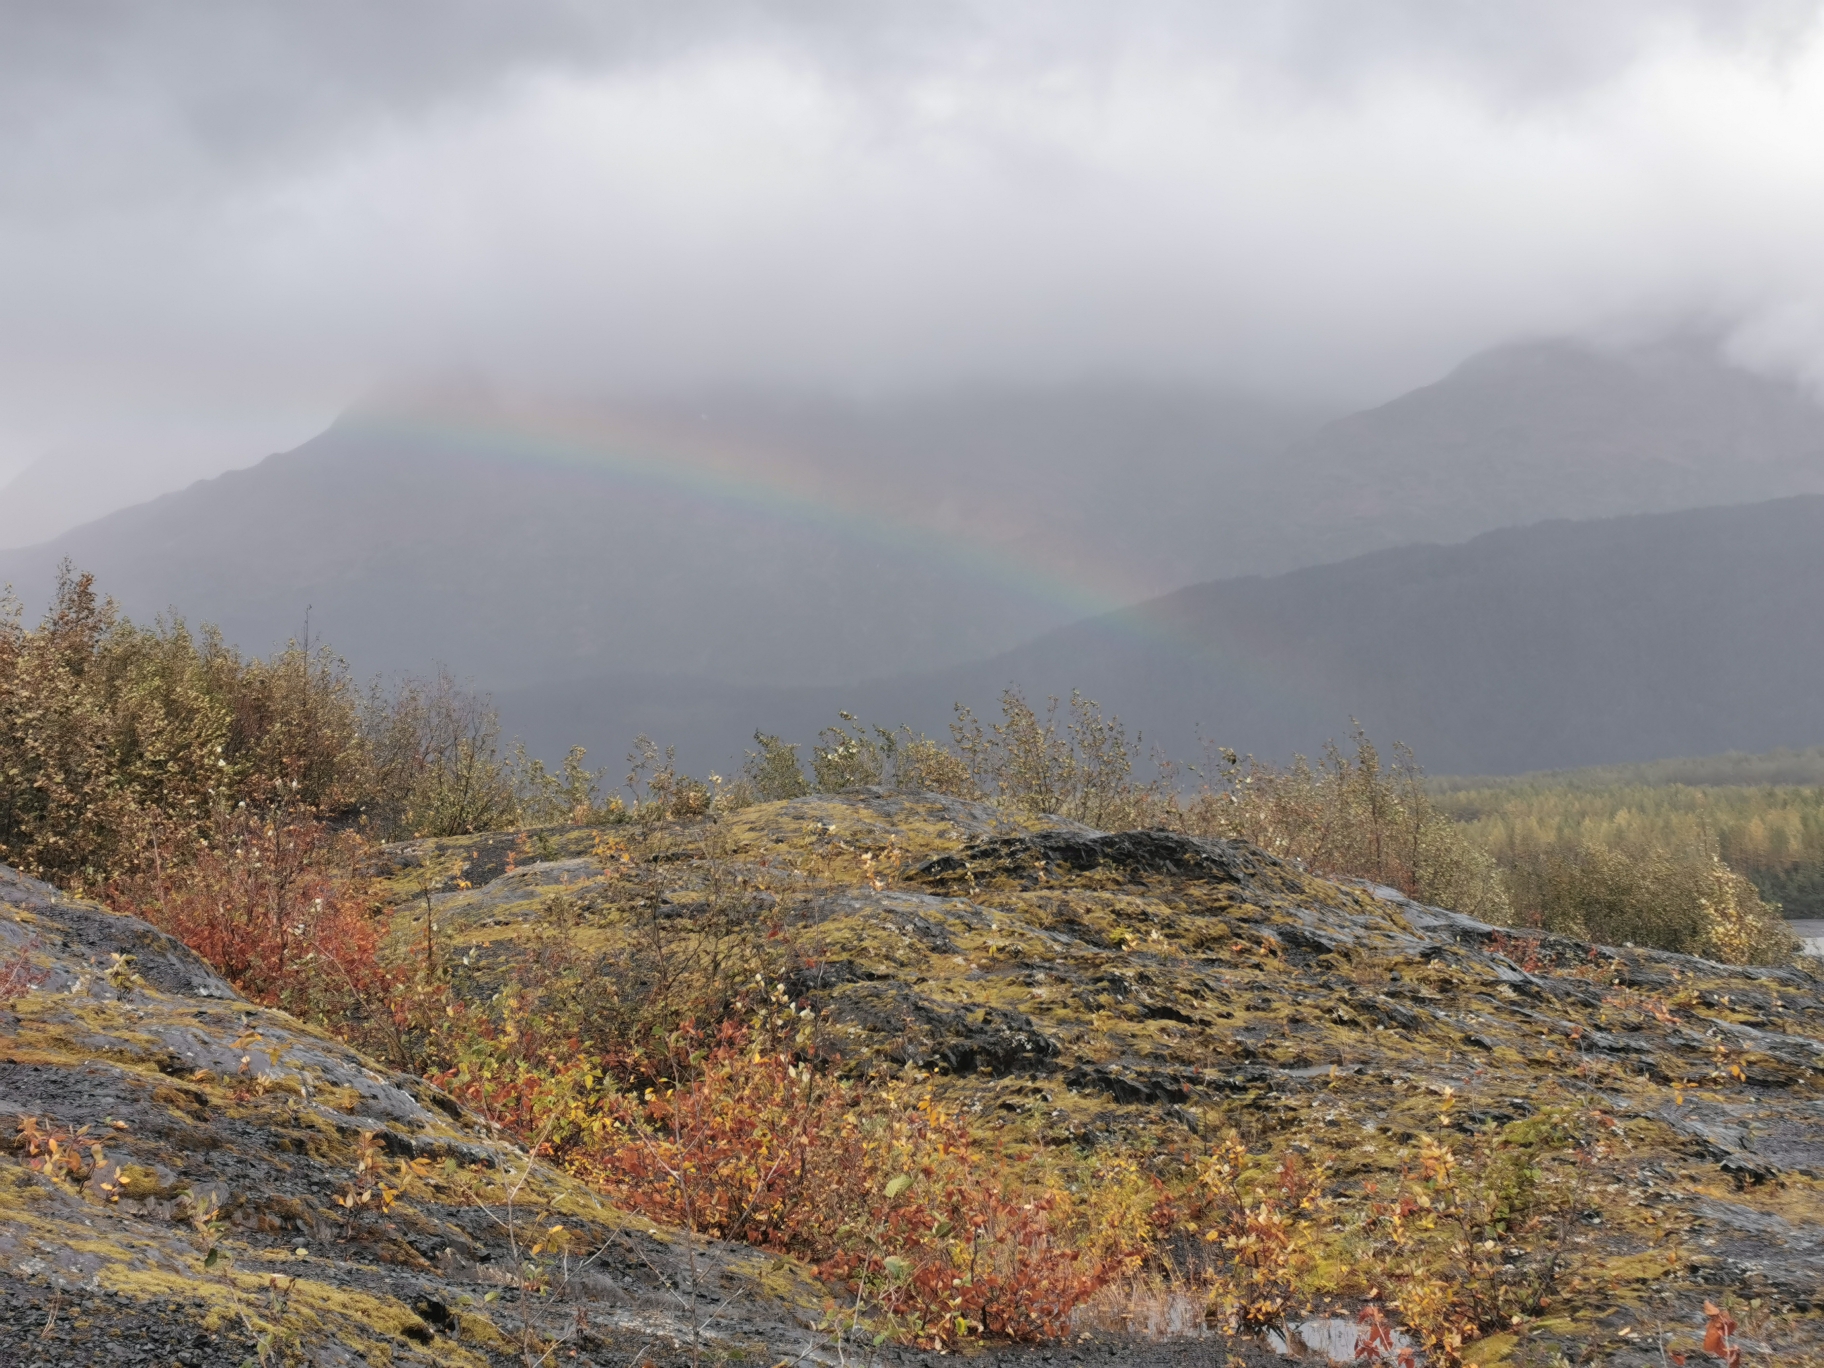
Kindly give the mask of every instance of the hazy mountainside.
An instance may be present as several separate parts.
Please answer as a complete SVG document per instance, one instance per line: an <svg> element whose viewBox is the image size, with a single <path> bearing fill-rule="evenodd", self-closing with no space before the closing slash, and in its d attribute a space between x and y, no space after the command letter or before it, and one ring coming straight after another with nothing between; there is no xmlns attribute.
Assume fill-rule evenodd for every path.
<svg viewBox="0 0 1824 1368"><path fill-rule="evenodd" d="M1032 689L1060 688L1065 678L1123 705L1175 750L1186 750L1194 725L1219 742L1280 756L1344 730L1353 714L1376 737L1409 742L1435 771L1492 773L1797 744L1824 738L1824 631L1816 611L1824 575L1824 498L1797 498L1759 505L1578 523L1556 522L1487 534L1458 547L1411 547L1283 575L1192 587L1124 613L1065 629L984 667L978 679L1021 679Z"/></svg>
<svg viewBox="0 0 1824 1368"><path fill-rule="evenodd" d="M567 415L502 410L354 414L302 448L76 529L42 546L0 555L0 573L35 607L45 599L57 560L68 555L141 618L176 604L256 651L301 632L306 618L363 672L446 663L492 687L628 668L785 683L862 677L980 657L1095 610L1183 581L1171 547L1194 544L1195 517L1163 532L1114 513L1114 498L1085 472L1112 454L1135 492L1185 485L1198 519L1236 463L1284 443L1291 419L1255 404L1125 391L1093 396L1004 396L852 418L851 429L902 430L909 447L838 435L822 446L767 433L758 418L735 423L762 435L741 446L709 414ZM1101 519L1101 540L1062 531ZM1117 434L1129 430L1139 446L1122 453Z"/></svg>
<svg viewBox="0 0 1824 1368"><path fill-rule="evenodd" d="M1274 759L1310 752L1358 718L1377 740L1408 742L1434 771L1491 774L1809 744L1824 736L1824 626L1817 609L1824 573L1824 498L1809 496L1748 506L1500 530L1455 547L1413 546L1280 575L1208 583L1064 629L978 665L839 688L777 692L628 677L507 692L500 699L507 722L547 750L568 737L615 755L635 730L695 739L688 762L726 766L755 726L807 743L841 706L877 722L942 732L955 700L989 712L1000 689L1015 684L1034 697L1083 689L1179 758L1196 758L1200 737Z"/></svg>
<svg viewBox="0 0 1824 1368"><path fill-rule="evenodd" d="M1805 744L1824 736L1824 625L1816 611L1824 574L1824 498L1804 497L1751 506L1584 522L1556 522L1486 534L1461 546L1405 548L1278 576L1196 586L1119 614L1066 629L979 668L976 693L1005 677L1035 692L1075 685L1121 705L1179 754L1190 748L1193 728L1218 741L1274 757L1309 748L1357 717L1375 737L1409 742L1430 767L1445 772L1501 772Z"/></svg>
<svg viewBox="0 0 1824 1368"><path fill-rule="evenodd" d="M902 669L928 656L955 661L1017 639L1040 606L1020 591L1003 592L912 548L864 547L845 537L665 489L620 487L585 469L519 466L451 443L348 425L290 453L91 524L42 548L4 558L4 574L38 602L56 559L68 555L138 618L176 604L255 650L300 634L307 620L363 671L427 667L439 659L487 684L506 684L639 663L676 671L798 679L854 674L864 661ZM930 604L952 605L941 621Z"/></svg>
<svg viewBox="0 0 1824 1368"><path fill-rule="evenodd" d="M883 510L966 546L993 548L1018 573L1125 603L1251 567L1266 547L1231 544L1225 513L1241 490L1270 488L1268 473L1290 443L1315 431L1323 418L1314 410L1219 392L1090 382L1055 389L974 388L939 396L857 402L732 398L692 405L688 414L706 440L750 463L796 474L854 508ZM1320 548L1294 550L1295 564L1325 558Z"/></svg>
<svg viewBox="0 0 1824 1368"><path fill-rule="evenodd" d="M1824 490L1824 413L1813 398L1794 385L1721 364L1710 348L1693 342L1609 353L1562 341L1501 348L1473 357L1443 379L1377 408L1336 421L1293 447L1271 472L1280 497L1262 490L1266 505L1279 511L1275 531L1296 545L1322 537L1342 555L1419 542L1453 542L1483 531L1561 517L1591 518L1750 502ZM1251 569L1291 568L1264 560Z"/></svg>
<svg viewBox="0 0 1824 1368"><path fill-rule="evenodd" d="M20 469L0 477L0 548L25 547L121 509L150 500L168 491L248 461L211 459L211 452L170 451L170 438L165 438L161 450L125 453L110 448L80 447L47 453Z"/></svg>
<svg viewBox="0 0 1824 1368"><path fill-rule="evenodd" d="M1733 370L1698 348L1611 354L1553 342L1499 349L1390 404L1318 430L1312 416L1237 396L1110 384L1051 390L980 389L911 399L841 402L753 397L559 411L447 394L355 413L305 446L0 557L0 574L37 610L64 555L90 571L138 618L178 605L260 652L311 626L364 672L444 663L488 688L522 688L609 675L699 679L687 693L740 685L799 686L941 669L992 655L1083 617L1201 580L1310 565L1413 539L1448 541L1542 517L1636 512L1824 489L1824 412L1792 386Z"/></svg>

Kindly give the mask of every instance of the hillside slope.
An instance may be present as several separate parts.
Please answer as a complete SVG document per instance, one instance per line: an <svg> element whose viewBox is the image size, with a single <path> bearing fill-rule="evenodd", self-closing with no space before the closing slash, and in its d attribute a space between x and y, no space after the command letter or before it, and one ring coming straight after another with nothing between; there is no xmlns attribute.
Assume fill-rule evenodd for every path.
<svg viewBox="0 0 1824 1368"><path fill-rule="evenodd" d="M875 722L942 734L958 701L992 717L1000 690L1015 685L1035 699L1080 688L1179 759L1197 759L1202 738L1279 762L1346 735L1355 717L1379 743L1408 742L1432 773L1496 774L1816 744L1824 734L1824 497L1802 497L1756 505L1584 522L1556 522L1486 534L1461 545L1400 548L1329 566L1194 586L1127 610L1075 624L973 666L811 690L737 689L707 681L620 676L507 691L499 699L508 724L548 753L579 740L604 759L618 756L636 731L687 741L680 757L698 769L736 764L755 726L806 744L844 708Z"/></svg>
<svg viewBox="0 0 1824 1368"><path fill-rule="evenodd" d="M0 1018L0 1363L145 1364L237 1368L256 1353L255 1334L272 1334L270 1363L491 1365L518 1362L521 1313L544 1335L568 1333L564 1363L689 1362L692 1311L678 1288L706 1299L695 1315L712 1355L813 1350L818 1288L794 1283L788 1266L731 1246L699 1246L695 1281L681 1239L616 1210L565 1176L527 1159L421 1080L391 1073L285 1014L248 1004L185 947L133 918L117 916L0 868L0 959L10 963L23 947L44 980ZM513 1247L558 1218L599 1258L548 1298L520 1300ZM741 1318L701 1326L708 1306L741 1289ZM383 1185L395 1198L341 1207L336 1199Z"/></svg>
<svg viewBox="0 0 1824 1368"><path fill-rule="evenodd" d="M1279 758L1345 732L1352 716L1383 742L1404 741L1436 772L1493 773L1815 744L1824 734L1824 616L1824 497L1803 497L1757 505L1585 522L1559 522L1486 534L1460 546L1401 548L1333 566L1194 587L1126 612L1069 628L981 667L975 692L1000 679L1018 679L1033 691L1078 687L1110 701L1182 755L1196 731L1237 748Z"/></svg>
<svg viewBox="0 0 1824 1368"><path fill-rule="evenodd" d="M1392 1193L1428 1137L1520 1155L1536 1169L1530 1201L1569 1202L1570 1220L1528 1218L1516 1205L1505 1247L1459 1251L1458 1279L1516 1288L1561 1280L1519 1335L1493 1335L1464 1356L1480 1363L1570 1360L1658 1366L1652 1325L1691 1348L1706 1298L1758 1296L1781 1308L1815 1303L1824 1215L1824 992L1813 969L1726 967L1682 956L1501 931L1390 892L1318 880L1245 846L1154 831L1113 834L930 795L863 790L741 809L717 819L620 830L630 861L602 866L598 829L546 830L518 843L525 862L503 863L511 843L425 842L403 857L448 869L450 855L472 859L434 898L468 1000L486 1002L552 946L552 926L567 925L567 953L637 993L664 958L732 926L799 957L788 991L816 1016L820 1051L848 1075L930 1092L1044 1182L1103 1168L1180 1184L1234 1132L1256 1174L1308 1163L1323 1175L1338 1230L1364 1216L1376 1190ZM1076 1324L1099 1340L1160 1308L1118 1298L1090 1302ZM1777 1326L1794 1351L1818 1334L1815 1316ZM1265 1345L1249 1336L1227 1342L1232 1361L1256 1361ZM1122 1362L1157 1362L1128 1341Z"/></svg>
<svg viewBox="0 0 1824 1368"><path fill-rule="evenodd" d="M310 629L345 653L361 673L446 663L490 689L639 674L790 688L948 668L1005 650L1084 616L1220 577L1286 571L1415 541L1453 542L1502 526L1824 492L1824 411L1793 385L1736 371L1699 346L1610 354L1563 342L1500 348L1393 402L1324 427L1298 409L1245 397L1123 384L973 391L851 402L742 397L571 409L458 393L363 408L299 449L59 535L44 545L0 553L0 574L37 610L66 555L143 620L176 605L258 653Z"/></svg>
<svg viewBox="0 0 1824 1368"><path fill-rule="evenodd" d="M1106 393L940 397L876 411L751 409L568 413L470 399L357 410L299 449L104 518L35 547L0 553L0 574L37 610L63 557L90 571L138 620L176 606L258 653L310 629L345 653L359 672L429 669L439 661L491 688L631 669L795 685L957 663L1004 648L1049 627L1198 578L1194 515L1234 482L1237 465L1264 458L1304 424L1273 409L1197 395L1121 389ZM1166 487L1191 491L1190 509L1155 498Z"/></svg>
<svg viewBox="0 0 1824 1368"><path fill-rule="evenodd" d="M1336 548L1335 558L1408 543L1459 541L1480 532L1556 518L1595 518L1759 501L1803 493L1824 493L1824 412L1812 396L1793 384L1721 364L1709 345L1687 340L1616 352L1556 341L1504 347L1470 358L1445 377L1376 408L1338 420L1297 444L1273 467L1273 481L1285 494L1275 521L1293 542L1322 537Z"/></svg>

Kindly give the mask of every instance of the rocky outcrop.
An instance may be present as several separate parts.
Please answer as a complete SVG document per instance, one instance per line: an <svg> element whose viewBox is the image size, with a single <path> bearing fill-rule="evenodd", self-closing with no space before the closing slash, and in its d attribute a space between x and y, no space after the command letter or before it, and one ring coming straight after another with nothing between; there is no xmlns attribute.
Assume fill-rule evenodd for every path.
<svg viewBox="0 0 1824 1368"><path fill-rule="evenodd" d="M510 966L545 897L559 891L583 910L591 946L610 959L664 916L760 897L810 957L788 986L822 1017L829 1050L851 1072L914 1075L1013 1149L1124 1156L1166 1176L1194 1162L1216 1136L1235 1129L1256 1152L1295 1152L1329 1164L1338 1191L1383 1179L1421 1132L1477 1132L1563 1109L1613 1130L1588 1175L1588 1215L1563 1237L1586 1294L1526 1352L1649 1362L1619 1331L1653 1320L1701 1328L1703 1302L1726 1291L1801 1311L1821 1302L1816 1251L1824 1246L1824 987L1814 967L1732 967L1674 954L1501 929L1376 888L1315 879L1253 849L1166 832L1106 834L946 801L867 792L760 806L707 825L657 832L611 880L562 863L520 867L511 899L480 887L439 902L439 915L479 963ZM539 891L539 868L567 871ZM1505 1347L1493 1342L1477 1361L1496 1362Z"/></svg>
<svg viewBox="0 0 1824 1368"><path fill-rule="evenodd" d="M1012 1153L1120 1160L1170 1180L1233 1129L1256 1154L1323 1162L1338 1193L1395 1175L1420 1134L1480 1132L1562 1112L1593 1118L1604 1138L1579 1158L1584 1205L1561 1239L1578 1286L1521 1343L1480 1341L1477 1362L1578 1360L1657 1365L1638 1327L1701 1325L1703 1301L1730 1293L1790 1312L1787 1347L1816 1353L1824 1224L1824 983L1811 966L1748 968L1491 927L1383 889L1318 880L1253 849L1163 832L1110 835L944 799L861 792L764 805L705 822L632 832L554 831L515 841L423 843L389 853L396 896L433 907L463 991L483 1001L556 924L609 966L663 935L774 927L799 950L786 989L815 1012L829 1062L847 1072L915 1081ZM394 1074L288 1017L243 1003L184 948L145 925L0 874L0 962L26 944L47 980L0 1018L0 1120L100 1142L61 1173L31 1167L30 1141L0 1159L0 1361L240 1364L272 1309L271 1276L300 1281L279 1323L311 1362L509 1362L518 1308L501 1214L501 1184L526 1168L521 1153L422 1082ZM600 1257L569 1295L588 1321L576 1364L687 1358L693 1305L713 1350L814 1360L829 1350L812 1328L822 1293L782 1262L724 1246L700 1250L694 1301L682 1238L608 1207L564 1176L534 1167L521 1210L571 1226ZM1213 1345L1143 1345L1104 1324L1056 1351L1062 1361L1207 1362ZM393 1176L416 1164L390 1212L338 1206L373 1151ZM1220 1351L1250 1361L1268 1352L1252 1341ZM206 1269L212 1242L233 1258ZM399 934L420 935L402 905ZM886 1363L925 1357L883 1348Z"/></svg>
<svg viewBox="0 0 1824 1368"><path fill-rule="evenodd" d="M423 1081L394 1073L284 1014L247 1003L188 949L159 931L0 868L0 963L26 953L40 983L0 1014L0 1364L239 1366L256 1355L261 1334L273 1364L519 1364L522 1316L543 1335L564 1335L562 1363L690 1362L693 1329L701 1356L819 1353L814 1326L819 1291L786 1265L742 1247L699 1244L693 1265L680 1236L607 1206L572 1180L537 1164ZM559 1222L587 1266L544 1296L522 1296L512 1245Z"/></svg>

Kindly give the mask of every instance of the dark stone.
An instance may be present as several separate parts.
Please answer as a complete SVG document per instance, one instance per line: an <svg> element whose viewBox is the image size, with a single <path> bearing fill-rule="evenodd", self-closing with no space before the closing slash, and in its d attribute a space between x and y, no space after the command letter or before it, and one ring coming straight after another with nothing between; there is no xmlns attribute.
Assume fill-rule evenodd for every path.
<svg viewBox="0 0 1824 1368"><path fill-rule="evenodd" d="M1148 877L1165 877L1238 884L1264 865L1278 863L1264 853L1222 840L1197 838L1166 831L1139 831L1105 834L1055 830L972 843L959 853L942 855L925 861L911 870L911 878L948 887L974 879L1010 878L1026 886L1036 885L1042 872L1106 870L1140 881Z"/></svg>
<svg viewBox="0 0 1824 1368"><path fill-rule="evenodd" d="M424 1320L440 1330L447 1331L454 1322L454 1317L448 1307L442 1302L426 1297L415 1300L412 1304L412 1310Z"/></svg>

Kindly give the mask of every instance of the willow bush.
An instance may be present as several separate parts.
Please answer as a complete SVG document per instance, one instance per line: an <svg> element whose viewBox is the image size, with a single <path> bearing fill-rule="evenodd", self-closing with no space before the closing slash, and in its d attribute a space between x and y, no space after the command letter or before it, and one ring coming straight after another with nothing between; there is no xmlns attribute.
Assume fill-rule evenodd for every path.
<svg viewBox="0 0 1824 1368"><path fill-rule="evenodd" d="M198 839L222 809L240 806L298 808L343 817L358 809L371 779L354 690L339 659L295 645L264 662L240 657L211 627L193 634L181 619L163 619L149 629L135 626L95 592L92 578L64 568L51 610L37 628L27 628L17 599L0 599L0 861L75 889L94 888L152 855L160 829Z"/></svg>
<svg viewBox="0 0 1824 1368"><path fill-rule="evenodd" d="M265 659L242 656L211 626L193 632L180 617L138 627L96 590L92 577L64 566L50 610L29 628L17 598L0 596L0 861L75 891L92 890L205 847L237 812L252 812L271 822L322 821L379 838L463 834L595 812L596 779L575 750L556 774L523 753L503 755L497 718L488 702L442 672L428 680L407 677L361 692L339 656L295 643Z"/></svg>

